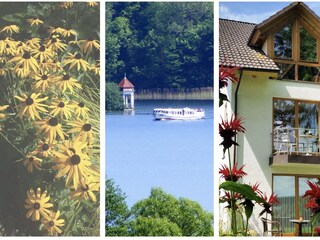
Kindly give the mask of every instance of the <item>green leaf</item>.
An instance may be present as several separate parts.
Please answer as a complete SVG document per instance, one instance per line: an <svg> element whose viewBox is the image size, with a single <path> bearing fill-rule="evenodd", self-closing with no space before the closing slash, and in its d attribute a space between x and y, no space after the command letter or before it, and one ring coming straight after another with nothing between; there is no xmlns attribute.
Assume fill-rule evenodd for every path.
<svg viewBox="0 0 320 240"><path fill-rule="evenodd" d="M258 203L265 203L265 200L257 195L253 190L251 186L248 185L230 181L226 181L222 183L221 183L219 187L219 189L223 189L226 191L231 191L239 193L247 199L256 201Z"/></svg>

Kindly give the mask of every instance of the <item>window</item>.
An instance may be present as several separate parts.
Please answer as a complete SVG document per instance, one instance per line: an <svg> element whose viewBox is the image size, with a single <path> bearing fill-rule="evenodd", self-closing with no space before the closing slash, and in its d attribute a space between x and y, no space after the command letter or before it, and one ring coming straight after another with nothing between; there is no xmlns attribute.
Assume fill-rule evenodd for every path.
<svg viewBox="0 0 320 240"><path fill-rule="evenodd" d="M291 59L292 57L292 26L290 25L285 27L281 30L282 31L277 32L274 37L274 56L277 58L282 58Z"/></svg>
<svg viewBox="0 0 320 240"><path fill-rule="evenodd" d="M300 27L300 60L313 62L317 62L317 42L315 38L304 28L301 25Z"/></svg>
<svg viewBox="0 0 320 240"><path fill-rule="evenodd" d="M299 217L309 220L311 214L310 210L305 208L306 200L303 196L305 192L309 187L307 184L307 180L314 182L319 182L320 176L311 176L277 175L273 175L273 191L278 195L278 199L280 202L280 204L273 207L273 220L280 222L284 229L285 233L295 233L295 226L289 221L292 219L299 219ZM303 225L302 233L311 233L310 225L306 224L308 225Z"/></svg>

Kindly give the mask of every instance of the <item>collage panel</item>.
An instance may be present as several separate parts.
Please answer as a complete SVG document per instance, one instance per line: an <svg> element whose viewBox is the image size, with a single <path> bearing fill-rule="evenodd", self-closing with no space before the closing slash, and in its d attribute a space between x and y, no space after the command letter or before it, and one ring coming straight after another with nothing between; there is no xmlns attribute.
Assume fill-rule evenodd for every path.
<svg viewBox="0 0 320 240"><path fill-rule="evenodd" d="M213 2L106 2L106 167L106 194L105 198L106 216L106 236L213 236L213 83Z"/></svg>
<svg viewBox="0 0 320 240"><path fill-rule="evenodd" d="M100 5L95 2L0 2L0 137L0 182L0 236L100 236L100 231L100 75Z"/></svg>
<svg viewBox="0 0 320 240"><path fill-rule="evenodd" d="M319 43L320 37L320 2L222 2L219 6L219 98L220 102L219 111L221 118L219 125L220 147L216 149L217 155L216 159L219 163L220 185L219 236L319 236L320 198L319 135L320 123L319 119L320 95L319 77L320 65Z"/></svg>

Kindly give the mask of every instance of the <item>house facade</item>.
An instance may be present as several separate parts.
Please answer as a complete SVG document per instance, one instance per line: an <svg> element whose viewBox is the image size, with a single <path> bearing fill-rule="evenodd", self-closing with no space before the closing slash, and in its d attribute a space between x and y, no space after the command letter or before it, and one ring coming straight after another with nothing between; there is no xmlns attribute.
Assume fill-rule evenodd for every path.
<svg viewBox="0 0 320 240"><path fill-rule="evenodd" d="M273 207L273 220L280 222L285 231L285 235L298 235L298 227L289 220L301 218L310 220L310 211L304 207L306 200L302 197L308 188L306 181L310 180L316 182L320 181L320 164L319 141L320 118L319 113L320 101L320 19L306 4L295 1L258 25L244 22L220 19L219 50L220 66L240 67L237 73L239 81L229 86L228 90L230 103L219 108L222 116L234 114L244 117L245 134L238 134L237 139L238 145L235 158L240 165L245 165L246 176L244 182L252 184L260 183L260 189L269 196L273 191L277 194L280 204ZM253 216L250 221L250 227L262 235L263 231L259 213L261 209L256 208ZM305 234L311 233L310 224L305 224L302 229Z"/></svg>

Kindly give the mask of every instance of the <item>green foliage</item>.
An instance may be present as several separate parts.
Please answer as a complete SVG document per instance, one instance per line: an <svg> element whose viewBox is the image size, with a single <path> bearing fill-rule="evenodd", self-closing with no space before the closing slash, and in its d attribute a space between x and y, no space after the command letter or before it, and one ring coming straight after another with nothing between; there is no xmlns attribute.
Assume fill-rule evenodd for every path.
<svg viewBox="0 0 320 240"><path fill-rule="evenodd" d="M123 110L124 108L123 100L119 88L116 83L108 82L106 84L106 110L109 111L114 111Z"/></svg>
<svg viewBox="0 0 320 240"><path fill-rule="evenodd" d="M169 232L171 232L172 236L196 236L213 236L212 222L213 220L213 215L204 211L198 203L187 199L182 198L178 199L171 195L166 193L161 188L152 188L150 197L136 203L131 209L134 219L132 224L131 222L132 232L132 236L168 236ZM158 226L160 222L164 223L170 227L170 229L161 228ZM149 228L149 224L156 227L156 229ZM178 232L174 226L178 226L180 230Z"/></svg>
<svg viewBox="0 0 320 240"><path fill-rule="evenodd" d="M118 81L125 71L136 88L182 88L203 87L212 86L213 62L213 3L178 2L163 3L159 2L147 3L138 2L134 3L106 3L106 78L107 81Z"/></svg>
<svg viewBox="0 0 320 240"><path fill-rule="evenodd" d="M115 186L114 180L108 179L106 181L106 193L105 197L106 207L106 221L105 225L106 231L106 236L128 236L129 232L128 231L128 224L130 213L127 205L125 201L126 196L125 195L118 186Z"/></svg>

